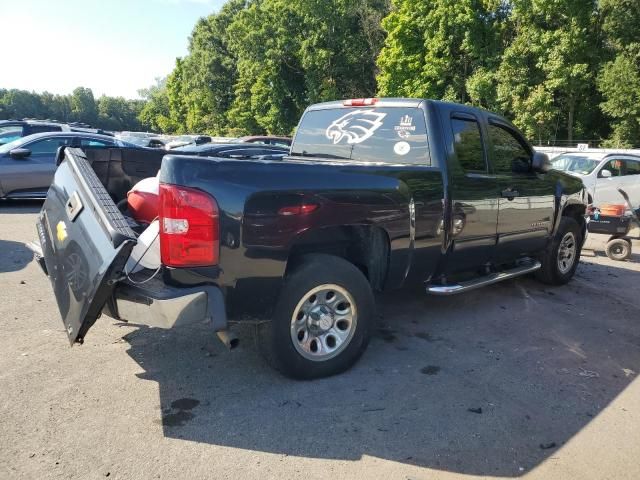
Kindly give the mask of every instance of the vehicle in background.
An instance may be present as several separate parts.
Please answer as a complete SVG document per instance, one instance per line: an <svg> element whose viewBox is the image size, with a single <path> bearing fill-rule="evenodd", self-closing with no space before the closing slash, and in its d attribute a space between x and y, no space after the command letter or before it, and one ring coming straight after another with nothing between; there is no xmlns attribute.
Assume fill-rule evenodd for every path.
<svg viewBox="0 0 640 480"><path fill-rule="evenodd" d="M100 129L92 129L89 125L78 123L64 123L52 121L32 120L2 120L0 123L0 144L5 144L22 137L25 137L33 134L47 132L80 132L93 133L112 136L110 133Z"/></svg>
<svg viewBox="0 0 640 480"><path fill-rule="evenodd" d="M214 143L225 143L223 144L231 143L235 143L237 139L236 137L230 137L214 136L212 137L211 138L211 142Z"/></svg>
<svg viewBox="0 0 640 480"><path fill-rule="evenodd" d="M203 156L239 159L281 159L289 153L288 148L268 145L256 144L240 144L236 143L224 144L219 144L212 143L201 145L190 145L177 148L171 151L176 153Z"/></svg>
<svg viewBox="0 0 640 480"><path fill-rule="evenodd" d="M640 156L630 154L591 152L579 153L565 153L554 158L551 162L553 169L567 173L580 178L586 187L589 197L589 204L597 206L604 203L620 203L620 197L618 189L623 189L629 196L634 204L640 204Z"/></svg>
<svg viewBox="0 0 640 480"><path fill-rule="evenodd" d="M56 162L56 155L59 148L64 146L87 147L138 147L110 136L81 132L67 131L63 132L51 132L39 133L20 138L0 146L0 198L30 199L35 198L45 198L57 167Z"/></svg>
<svg viewBox="0 0 640 480"><path fill-rule="evenodd" d="M629 259L632 254L632 240L640 240L640 206L632 204L627 192L620 188L617 190L625 203L619 204L606 205L601 208L595 208L589 218L588 231L595 234L609 235L609 239L605 247L605 253L611 260L622 261Z"/></svg>
<svg viewBox="0 0 640 480"><path fill-rule="evenodd" d="M181 135L166 143L165 149L169 150L181 147L188 145L200 145L204 144L211 143L212 137L204 135Z"/></svg>
<svg viewBox="0 0 640 480"><path fill-rule="evenodd" d="M118 138L123 141L134 144L141 147L148 148L165 149L166 145L166 141L158 137L150 136L133 136L119 135Z"/></svg>
<svg viewBox="0 0 640 480"><path fill-rule="evenodd" d="M257 143L269 145L280 146L289 148L292 143L292 139L288 137L272 136L245 136L237 139L236 142L241 143Z"/></svg>
<svg viewBox="0 0 640 480"><path fill-rule="evenodd" d="M87 158L88 153L67 147L37 224L40 247L33 245L41 266L49 276L70 343L81 342L101 313L116 319L168 328L208 320L223 342L231 348L239 341L228 329L228 317L241 320L259 315L257 344L276 368L295 378L317 378L342 372L358 361L376 328L374 292L415 285L432 295L453 295L533 272L547 284L561 285L570 281L576 270L586 230L586 192L580 179L551 169L546 155L534 152L520 132L507 120L490 112L464 105L429 100L397 99L359 99L313 105L303 113L289 156L279 161L206 157L171 153L162 158L159 180L159 241L161 266L135 273L124 267L138 241L128 217L116 208L126 197L127 170L139 174L148 167L143 157L157 152L142 149L139 159L119 155L122 169Z"/></svg>

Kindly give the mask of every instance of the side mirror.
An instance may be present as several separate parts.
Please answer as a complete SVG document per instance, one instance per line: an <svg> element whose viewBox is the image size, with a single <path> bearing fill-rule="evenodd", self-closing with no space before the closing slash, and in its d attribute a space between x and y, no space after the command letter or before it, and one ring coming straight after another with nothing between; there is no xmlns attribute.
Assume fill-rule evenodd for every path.
<svg viewBox="0 0 640 480"><path fill-rule="evenodd" d="M11 150L9 153L10 157L17 160L21 160L26 158L31 155L31 150L24 148L18 148Z"/></svg>
<svg viewBox="0 0 640 480"><path fill-rule="evenodd" d="M532 162L532 171L539 173L547 173L552 167L551 163L547 154L540 152L536 151L533 155Z"/></svg>
<svg viewBox="0 0 640 480"><path fill-rule="evenodd" d="M600 176L602 178L610 178L612 177L612 173L611 171L607 169L603 169L602 171L601 169Z"/></svg>

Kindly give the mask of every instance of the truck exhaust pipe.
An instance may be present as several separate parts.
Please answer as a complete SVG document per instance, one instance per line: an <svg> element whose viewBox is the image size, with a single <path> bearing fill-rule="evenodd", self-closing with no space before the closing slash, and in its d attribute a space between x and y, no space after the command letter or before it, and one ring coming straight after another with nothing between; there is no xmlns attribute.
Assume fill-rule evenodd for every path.
<svg viewBox="0 0 640 480"><path fill-rule="evenodd" d="M217 335L221 342L230 350L235 349L239 344L239 339L236 334L228 330L222 330L216 332Z"/></svg>

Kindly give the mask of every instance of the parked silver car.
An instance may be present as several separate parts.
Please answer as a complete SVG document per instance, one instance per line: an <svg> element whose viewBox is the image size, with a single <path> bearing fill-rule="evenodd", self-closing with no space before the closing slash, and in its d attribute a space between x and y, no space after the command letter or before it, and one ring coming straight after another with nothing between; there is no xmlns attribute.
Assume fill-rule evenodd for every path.
<svg viewBox="0 0 640 480"><path fill-rule="evenodd" d="M640 203L640 157L629 154L608 154L600 152L563 153L551 161L553 168L581 178L589 195L589 203L597 206L604 203L622 203L618 188L621 188L626 191L634 204Z"/></svg>
<svg viewBox="0 0 640 480"><path fill-rule="evenodd" d="M22 199L37 198L45 198L57 167L55 159L58 148L62 146L91 147L126 147L139 148L132 144L122 141L110 136L89 133L65 131L66 132L48 132L35 134L20 138L0 146L0 198L18 198Z"/></svg>

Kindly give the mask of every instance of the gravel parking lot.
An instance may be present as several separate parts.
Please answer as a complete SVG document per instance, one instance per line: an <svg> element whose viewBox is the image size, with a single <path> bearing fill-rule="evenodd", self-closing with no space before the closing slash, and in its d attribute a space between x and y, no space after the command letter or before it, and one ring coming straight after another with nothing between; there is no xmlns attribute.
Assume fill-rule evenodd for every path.
<svg viewBox="0 0 640 480"><path fill-rule="evenodd" d="M33 262L24 242L34 239L37 203L0 203L0 479L116 478L121 479L301 478L444 479L479 476L541 478L640 479L640 285L640 245L631 262L611 262L600 252L585 251L575 280L568 287L548 288L527 277L452 298L435 298L418 291L403 291L380 298L379 331L357 367L340 376L313 382L293 382L272 371L258 354L251 326L237 327L242 346L228 353L206 324L170 331L146 328L102 318L90 332L83 346L69 347L48 281ZM602 239L591 238L588 247Z"/></svg>

